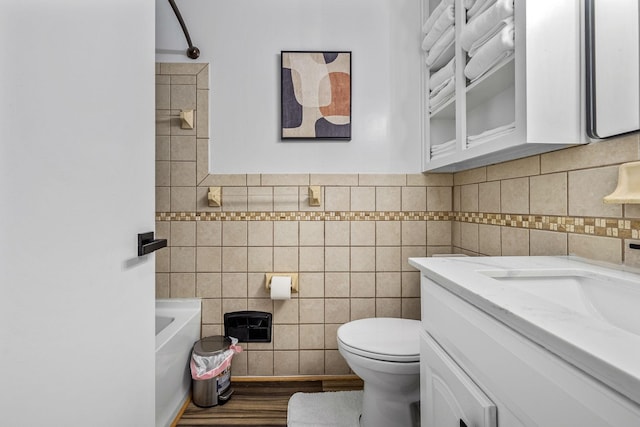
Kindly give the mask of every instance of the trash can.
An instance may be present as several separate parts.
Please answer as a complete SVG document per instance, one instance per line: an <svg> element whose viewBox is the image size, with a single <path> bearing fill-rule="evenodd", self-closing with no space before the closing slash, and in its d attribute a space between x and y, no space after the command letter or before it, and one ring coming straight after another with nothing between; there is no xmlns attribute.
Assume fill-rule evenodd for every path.
<svg viewBox="0 0 640 427"><path fill-rule="evenodd" d="M192 402L199 407L210 407L225 403L231 396L233 392L230 382L231 361L234 354L243 350L235 344L239 341L233 337L215 336L209 336L201 339L194 344L190 365L192 377Z"/></svg>

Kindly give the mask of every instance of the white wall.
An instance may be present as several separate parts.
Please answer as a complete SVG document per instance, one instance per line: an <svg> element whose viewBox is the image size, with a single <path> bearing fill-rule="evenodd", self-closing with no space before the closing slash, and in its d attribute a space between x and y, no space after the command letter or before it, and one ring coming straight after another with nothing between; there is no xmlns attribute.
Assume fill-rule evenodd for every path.
<svg viewBox="0 0 640 427"><path fill-rule="evenodd" d="M137 233L154 229L154 0L3 0L0 15L0 205L0 424L8 426L154 426L154 256L138 259L136 249Z"/></svg>
<svg viewBox="0 0 640 427"><path fill-rule="evenodd" d="M211 63L211 155L210 172L215 173L339 173L350 172L373 173L396 173L419 172L421 167L420 108L420 1L413 0L190 0L177 1L194 43L202 52L198 61ZM280 141L280 55L281 50L352 50L352 140L347 142ZM185 55L186 42L167 0L156 0L156 58L158 62L191 62Z"/></svg>

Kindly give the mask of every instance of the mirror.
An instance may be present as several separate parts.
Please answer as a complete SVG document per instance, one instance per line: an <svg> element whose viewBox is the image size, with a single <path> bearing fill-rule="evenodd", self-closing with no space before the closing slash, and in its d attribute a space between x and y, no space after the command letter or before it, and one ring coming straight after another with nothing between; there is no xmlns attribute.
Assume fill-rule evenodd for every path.
<svg viewBox="0 0 640 427"><path fill-rule="evenodd" d="M592 138L605 138L616 135L640 130L640 24L638 0L587 0L585 4L586 58L587 134Z"/></svg>

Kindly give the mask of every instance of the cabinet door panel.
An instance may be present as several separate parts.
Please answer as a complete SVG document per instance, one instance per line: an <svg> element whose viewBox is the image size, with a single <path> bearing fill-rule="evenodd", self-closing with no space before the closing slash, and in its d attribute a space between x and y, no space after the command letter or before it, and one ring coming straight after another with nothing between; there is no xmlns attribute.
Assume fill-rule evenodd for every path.
<svg viewBox="0 0 640 427"><path fill-rule="evenodd" d="M496 407L493 403L484 393L448 355L433 339L429 334L423 331L421 335L421 372L424 394L420 397L423 403L422 420L422 427L457 427L463 425L470 427L497 427Z"/></svg>

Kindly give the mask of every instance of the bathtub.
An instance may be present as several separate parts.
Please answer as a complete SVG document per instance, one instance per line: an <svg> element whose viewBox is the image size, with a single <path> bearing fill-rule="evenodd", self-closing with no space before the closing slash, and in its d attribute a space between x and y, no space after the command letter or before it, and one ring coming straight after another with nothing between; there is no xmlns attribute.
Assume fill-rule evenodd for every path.
<svg viewBox="0 0 640 427"><path fill-rule="evenodd" d="M191 384L191 378L188 365L193 344L200 339L201 309L201 299L156 299L156 351L155 383L156 426L169 427L188 398Z"/></svg>

